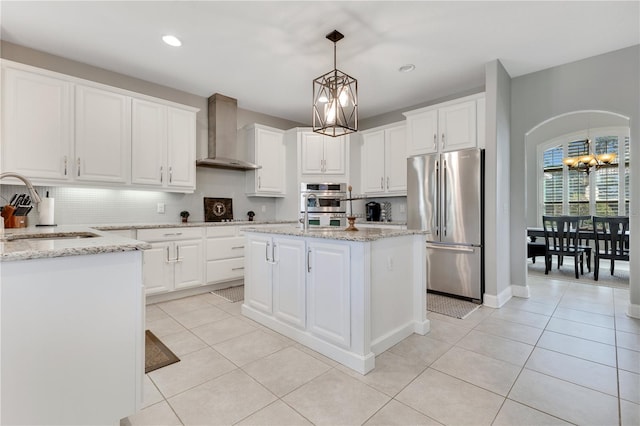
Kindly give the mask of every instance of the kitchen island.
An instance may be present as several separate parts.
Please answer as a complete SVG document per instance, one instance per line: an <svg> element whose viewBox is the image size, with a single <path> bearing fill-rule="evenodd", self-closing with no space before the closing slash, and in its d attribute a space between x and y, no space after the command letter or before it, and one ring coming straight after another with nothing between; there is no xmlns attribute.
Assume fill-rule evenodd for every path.
<svg viewBox="0 0 640 426"><path fill-rule="evenodd" d="M114 424L141 409L144 366L144 296L142 281L142 250L150 245L135 240L107 234L88 227L61 226L46 228L7 229L0 236L0 378L0 424Z"/></svg>
<svg viewBox="0 0 640 426"><path fill-rule="evenodd" d="M247 229L245 253L245 297L242 314L362 374L366 374L375 367L375 356L414 333L425 335L429 330L429 322L426 318L426 284L425 241L423 232L394 229L363 229L355 231L316 229L304 230L294 227L271 229Z"/></svg>

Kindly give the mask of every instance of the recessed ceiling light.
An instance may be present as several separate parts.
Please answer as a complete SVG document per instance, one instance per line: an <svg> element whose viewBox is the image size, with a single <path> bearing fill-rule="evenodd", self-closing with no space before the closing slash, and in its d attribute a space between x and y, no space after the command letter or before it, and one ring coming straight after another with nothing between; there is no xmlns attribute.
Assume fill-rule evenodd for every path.
<svg viewBox="0 0 640 426"><path fill-rule="evenodd" d="M402 66L397 70L400 72L406 73L415 70L415 65L413 64L407 64Z"/></svg>
<svg viewBox="0 0 640 426"><path fill-rule="evenodd" d="M178 47L182 45L182 42L176 37L172 35L163 35L162 40L167 44L174 47Z"/></svg>

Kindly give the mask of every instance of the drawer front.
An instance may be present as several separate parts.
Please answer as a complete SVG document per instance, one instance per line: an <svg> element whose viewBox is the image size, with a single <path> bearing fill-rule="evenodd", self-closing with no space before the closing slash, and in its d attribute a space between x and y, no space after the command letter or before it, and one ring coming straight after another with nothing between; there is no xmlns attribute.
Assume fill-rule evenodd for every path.
<svg viewBox="0 0 640 426"><path fill-rule="evenodd" d="M143 241L149 242L156 241L169 241L174 240L197 239L203 237L203 228L199 227L183 227L181 228L166 228L144 229L139 229L137 232L137 239Z"/></svg>
<svg viewBox="0 0 640 426"><path fill-rule="evenodd" d="M207 283L214 283L234 280L243 279L244 277L244 258L236 258L232 259L228 259L211 261L207 261Z"/></svg>
<svg viewBox="0 0 640 426"><path fill-rule="evenodd" d="M233 226L221 225L219 226L212 226L206 227L206 237L232 237L237 235L238 226Z"/></svg>
<svg viewBox="0 0 640 426"><path fill-rule="evenodd" d="M244 257L244 253L245 237L231 237L229 238L211 238L207 239L207 260L216 260L233 258Z"/></svg>

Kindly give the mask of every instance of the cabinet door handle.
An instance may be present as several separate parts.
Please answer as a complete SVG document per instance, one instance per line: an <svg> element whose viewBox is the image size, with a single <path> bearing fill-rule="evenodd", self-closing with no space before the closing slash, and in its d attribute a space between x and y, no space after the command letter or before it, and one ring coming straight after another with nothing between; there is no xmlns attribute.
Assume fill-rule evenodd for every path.
<svg viewBox="0 0 640 426"><path fill-rule="evenodd" d="M172 183L172 168L173 167L169 166L169 183Z"/></svg>
<svg viewBox="0 0 640 426"><path fill-rule="evenodd" d="M258 187L260 190L261 186L261 176L258 176Z"/></svg>
<svg viewBox="0 0 640 426"><path fill-rule="evenodd" d="M388 191L390 186L390 181L388 176L386 179L386 183L387 189Z"/></svg>
<svg viewBox="0 0 640 426"><path fill-rule="evenodd" d="M166 248L167 255L166 262L168 263L172 263L172 261L170 259L170 249L168 245Z"/></svg>
<svg viewBox="0 0 640 426"><path fill-rule="evenodd" d="M434 133L433 138L433 149L436 150L437 150L437 135L438 134Z"/></svg>
<svg viewBox="0 0 640 426"><path fill-rule="evenodd" d="M176 257L175 261L177 262L181 262L183 259L180 258L180 246L178 245L176 245Z"/></svg>
<svg viewBox="0 0 640 426"><path fill-rule="evenodd" d="M160 166L160 183L163 183L163 166Z"/></svg>
<svg viewBox="0 0 640 426"><path fill-rule="evenodd" d="M78 157L77 162L77 176L80 176L81 174L81 161L80 157Z"/></svg>
<svg viewBox="0 0 640 426"><path fill-rule="evenodd" d="M242 270L246 269L243 267L235 267L237 268L232 268L232 271Z"/></svg>
<svg viewBox="0 0 640 426"><path fill-rule="evenodd" d="M231 247L231 249L242 249L245 247L243 246L233 246L235 247Z"/></svg>
<svg viewBox="0 0 640 426"><path fill-rule="evenodd" d="M442 133L442 146L444 149L445 145L445 133Z"/></svg>
<svg viewBox="0 0 640 426"><path fill-rule="evenodd" d="M64 176L67 176L68 172L68 161L67 156L64 156Z"/></svg>
<svg viewBox="0 0 640 426"><path fill-rule="evenodd" d="M163 236L178 236L182 235L182 232L179 232L175 233L164 233Z"/></svg>
<svg viewBox="0 0 640 426"><path fill-rule="evenodd" d="M381 189L384 189L384 177L381 177L380 186Z"/></svg>
<svg viewBox="0 0 640 426"><path fill-rule="evenodd" d="M310 261L311 249L308 249L307 252L307 271L310 272L311 272L311 265Z"/></svg>
<svg viewBox="0 0 640 426"><path fill-rule="evenodd" d="M268 262L269 262L269 258L268 256L270 243L268 242L267 241L265 248L265 261Z"/></svg>

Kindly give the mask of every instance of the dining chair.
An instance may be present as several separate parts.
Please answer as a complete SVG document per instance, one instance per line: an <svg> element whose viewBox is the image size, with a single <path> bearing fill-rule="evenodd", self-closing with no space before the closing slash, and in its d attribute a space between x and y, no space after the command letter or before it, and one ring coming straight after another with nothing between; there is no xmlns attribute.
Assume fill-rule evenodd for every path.
<svg viewBox="0 0 640 426"><path fill-rule="evenodd" d="M599 275L599 263L600 259L610 259L610 274L614 274L615 260L629 261L629 244L628 240L629 222L629 217L617 216L613 216L603 217L593 216L593 224L595 245L594 258L594 278L597 282Z"/></svg>
<svg viewBox="0 0 640 426"><path fill-rule="evenodd" d="M585 251L584 247L580 247L578 240L578 232L580 221L580 216L543 216L543 229L546 249L545 264L545 275L551 270L553 254L558 256L558 268L561 264L561 259L565 256L570 256L574 258L575 278L579 279L578 264L580 265L580 273L584 275L584 257Z"/></svg>
<svg viewBox="0 0 640 426"><path fill-rule="evenodd" d="M590 238L586 237L585 238L580 238L580 233L578 236L578 247L584 250L585 254L587 268L590 273L591 271L591 258L592 248L589 242ZM592 216L575 216L578 220L578 231L589 231L593 229ZM558 269L562 264L562 256L558 256Z"/></svg>

